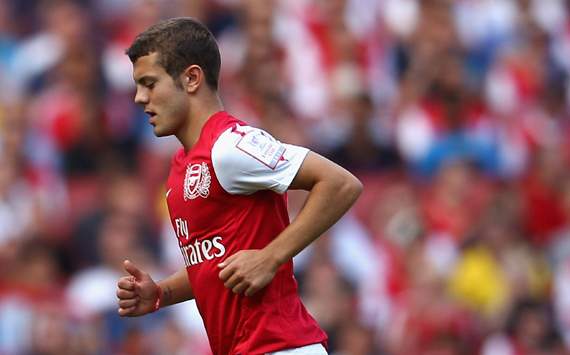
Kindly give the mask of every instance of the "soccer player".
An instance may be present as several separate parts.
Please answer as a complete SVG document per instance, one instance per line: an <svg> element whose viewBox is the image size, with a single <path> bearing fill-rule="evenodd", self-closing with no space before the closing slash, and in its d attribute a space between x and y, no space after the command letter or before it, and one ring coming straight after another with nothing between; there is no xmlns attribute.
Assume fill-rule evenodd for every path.
<svg viewBox="0 0 570 355"><path fill-rule="evenodd" d="M299 354L326 354L326 335L301 303L293 273L292 258L330 227L351 207L363 189L361 183L346 170L307 149L279 142L266 132L255 128L224 111L217 90L221 59L216 41L206 27L191 18L175 18L155 24L137 36L127 52L133 64L133 74L136 85L135 102L143 106L156 136L175 135L183 146L172 159L166 196L170 217L186 267L158 282L126 259L124 266L129 275L119 279L117 293L120 315L129 317L147 314L166 306L194 298L203 319L212 351L216 355ZM302 189L310 191L304 206L293 222L289 223L286 194L287 189Z"/></svg>

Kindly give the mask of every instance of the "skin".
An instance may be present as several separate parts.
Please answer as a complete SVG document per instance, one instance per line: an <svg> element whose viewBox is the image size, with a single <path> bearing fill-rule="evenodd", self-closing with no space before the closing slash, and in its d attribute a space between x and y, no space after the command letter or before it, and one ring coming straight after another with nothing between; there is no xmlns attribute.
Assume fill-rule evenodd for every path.
<svg viewBox="0 0 570 355"><path fill-rule="evenodd" d="M149 122L153 127L155 135L159 137L171 135L175 135L186 149L190 149L197 140L203 125L210 116L224 108L216 92L206 84L204 74L201 68L196 65L191 65L174 80L159 63L159 53L152 53L139 59L134 63L133 76L136 86L135 103L144 107L145 112L151 112L156 115L150 115Z"/></svg>
<svg viewBox="0 0 570 355"><path fill-rule="evenodd" d="M218 265L220 281L234 293L251 296L271 282L278 268L310 244L335 223L354 203L362 191L362 184L351 173L316 153L310 152L305 159L289 189L301 189L309 191L305 205L295 220L264 248L259 250L242 250L230 256ZM149 120L157 136L175 135L188 151L197 140L202 127L209 117L223 108L217 92L207 85L202 69L196 65L191 65L177 78L170 77L158 62L158 53L152 53L138 59L134 64L134 79L137 85L135 102L143 106L147 112L156 113ZM122 316L138 316L153 312L161 289L160 308L195 298L184 268L155 284L151 276L126 259L124 263L125 271L130 275L120 278L117 285L118 313Z"/></svg>

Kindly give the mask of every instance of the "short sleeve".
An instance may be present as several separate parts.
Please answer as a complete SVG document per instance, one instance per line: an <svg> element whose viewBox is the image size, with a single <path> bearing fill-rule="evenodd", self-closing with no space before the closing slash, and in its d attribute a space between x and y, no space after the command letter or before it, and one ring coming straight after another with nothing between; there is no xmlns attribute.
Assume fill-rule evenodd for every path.
<svg viewBox="0 0 570 355"><path fill-rule="evenodd" d="M212 164L218 180L223 189L231 194L251 194L261 190L272 190L279 193L283 193L287 190L297 173L309 150L298 146L281 143L263 130L247 126L237 125L223 132L213 145L211 154Z"/></svg>

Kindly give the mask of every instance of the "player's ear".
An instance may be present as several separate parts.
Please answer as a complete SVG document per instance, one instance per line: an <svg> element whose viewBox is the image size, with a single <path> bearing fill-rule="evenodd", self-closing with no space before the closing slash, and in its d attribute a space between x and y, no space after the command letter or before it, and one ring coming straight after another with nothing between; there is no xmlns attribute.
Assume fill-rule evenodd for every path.
<svg viewBox="0 0 570 355"><path fill-rule="evenodd" d="M183 86L188 93L192 93L196 92L204 79L204 74L200 66L196 65L192 65L185 69L182 75L182 82Z"/></svg>

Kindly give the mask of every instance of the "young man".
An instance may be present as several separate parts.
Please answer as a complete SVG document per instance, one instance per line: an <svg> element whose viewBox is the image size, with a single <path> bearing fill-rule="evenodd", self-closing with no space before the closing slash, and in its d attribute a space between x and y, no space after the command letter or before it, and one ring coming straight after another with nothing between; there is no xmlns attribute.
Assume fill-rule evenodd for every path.
<svg viewBox="0 0 570 355"><path fill-rule="evenodd" d="M134 66L134 78L137 88L135 102L143 106L156 136L175 135L183 146L174 156L168 180L166 197L171 220L186 267L158 283L128 260L123 264L129 275L118 280L119 315L124 316L140 316L172 304L195 299L204 322L212 350L215 355L296 354L326 354L324 347L327 337L301 303L293 273L292 258L330 227L349 209L361 192L362 184L346 170L305 148L281 143L262 130L254 128L224 112L217 92L220 56L215 39L204 26L190 18L175 18L156 24L139 35L127 51ZM310 191L304 207L293 222L289 223L285 192L289 189L302 189Z"/></svg>

